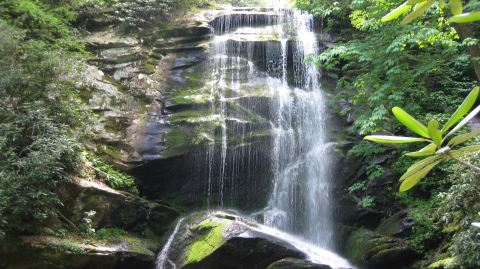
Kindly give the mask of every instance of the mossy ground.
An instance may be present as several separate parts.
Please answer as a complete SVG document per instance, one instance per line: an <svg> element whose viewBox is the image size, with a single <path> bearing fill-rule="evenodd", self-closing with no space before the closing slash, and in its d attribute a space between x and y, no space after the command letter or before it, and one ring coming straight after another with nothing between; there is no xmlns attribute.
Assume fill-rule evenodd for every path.
<svg viewBox="0 0 480 269"><path fill-rule="evenodd" d="M224 237L224 233L228 227L229 221L227 220L220 220L216 221L210 220L205 220L191 229L199 234L198 240L190 244L186 249L185 256L184 265L200 261L212 253L225 241Z"/></svg>

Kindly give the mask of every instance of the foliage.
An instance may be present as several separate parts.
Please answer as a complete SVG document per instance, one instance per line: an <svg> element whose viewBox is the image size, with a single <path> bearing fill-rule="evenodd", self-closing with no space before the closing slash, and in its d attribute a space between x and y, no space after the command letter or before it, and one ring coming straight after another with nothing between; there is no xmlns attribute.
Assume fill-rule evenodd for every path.
<svg viewBox="0 0 480 269"><path fill-rule="evenodd" d="M127 191L138 195L138 190L137 190L134 178L117 170L110 165L106 163L99 158L91 154L87 154L87 159L96 170L98 177L105 181L106 184L115 189Z"/></svg>
<svg viewBox="0 0 480 269"><path fill-rule="evenodd" d="M204 0L131 0L129 1L93 1L87 5L91 16L98 16L98 10L104 10L103 15L117 25L124 28L145 27L157 26L162 23L175 20L175 18L182 16L184 12L194 9L208 7L212 1Z"/></svg>
<svg viewBox="0 0 480 269"><path fill-rule="evenodd" d="M95 230L92 226L93 218L96 214L96 212L92 210L84 212L84 217L82 218L82 222L80 226L79 227L82 234L86 235L88 235L86 236L95 234Z"/></svg>
<svg viewBox="0 0 480 269"><path fill-rule="evenodd" d="M462 169L461 164L455 164L449 167L450 171L448 181L452 183L451 187L437 195L438 205L438 212L441 224L445 227L454 227L455 234L453 234L451 246L449 250L451 256L457 257L455 266L451 268L476 268L480 266L479 245L478 235L480 230L471 223L480 220L478 200L479 189L478 184L480 177L478 174L470 173ZM444 231L449 232L453 229L444 229ZM475 159L475 156L470 156L469 159Z"/></svg>
<svg viewBox="0 0 480 269"><path fill-rule="evenodd" d="M78 42L79 32L70 26L77 18L76 9L80 9L86 4L95 1L89 0L69 0L58 3L55 1L41 0L43 1L29 0L5 0L1 5L0 14L0 18L23 30L26 34L28 38L42 40L57 48L64 48L76 51L84 51L84 47L82 43Z"/></svg>
<svg viewBox="0 0 480 269"><path fill-rule="evenodd" d="M332 18L336 20L349 20L351 31L344 26L336 44L322 52L314 61L324 70L338 75L336 100L351 104L347 112L356 120L350 128L353 134L382 133L410 136L415 133L402 127L389 112L394 106L402 107L421 122L428 122L434 119L445 124L453 113L452 109L459 106L472 88L477 85L476 78L471 62L476 60L466 50L478 45L478 37L462 34L462 41L456 29L461 25L448 23L449 11L436 8L436 3L424 13L424 19L401 25L382 22L382 17L400 4L401 0L352 0L340 2L348 15ZM429 265L433 256L454 268L478 268L478 238L465 231L472 228L471 222L478 221L478 181L472 180L479 175L470 173L461 164L447 160L428 175L429 179L422 182L411 192L395 193L396 200L385 199L383 191L369 193L376 201L375 207L382 210L408 209L415 220L413 231L407 238L423 254ZM394 147L368 143L361 141L350 150L349 155L362 158L367 165L372 165L378 154L392 156L381 165L387 172L391 168L393 173L404 173L413 163L412 158L401 154L417 150L410 144L399 144ZM300 0L301 8L308 11L325 7L329 1ZM364 195L369 181L365 178L347 188L351 194ZM480 9L480 2L473 0L466 3L464 10L469 12ZM478 22L464 25L478 34ZM462 160L475 160L474 155L462 156ZM387 182L386 190L393 188ZM322 14L315 14L323 19ZM382 205L382 198L387 204ZM461 248L462 242L467 247Z"/></svg>
<svg viewBox="0 0 480 269"><path fill-rule="evenodd" d="M474 145L459 148L458 146L480 135L480 130L474 130L466 134L458 135L448 140L446 138L450 136L461 128L471 120L474 116L480 112L480 105L466 116L475 103L479 94L480 88L475 87L460 106L453 114L441 129L439 129L439 123L435 120L430 120L427 127L418 121L402 109L398 107L392 108L393 113L398 120L409 129L423 137L411 137L380 135L374 135L366 136L364 139L379 143L393 144L397 144L421 142L428 142L429 144L423 148L415 152L406 153L405 156L418 157L428 157L408 167L407 172L399 179L403 182L400 187L400 191L405 191L411 188L415 185L423 178L437 165L448 158L456 159L463 154L473 152L480 151L480 145ZM470 168L480 171L480 169L468 164ZM464 120L460 121L464 116ZM455 126L458 121L460 122Z"/></svg>
<svg viewBox="0 0 480 269"><path fill-rule="evenodd" d="M351 156L358 157L362 157L368 159L372 159L375 155L386 152L386 148L382 146L378 145L373 145L366 143L358 143L349 150L348 155Z"/></svg>
<svg viewBox="0 0 480 269"><path fill-rule="evenodd" d="M122 229L118 228L104 228L97 230L94 235L94 238L97 240L107 240L119 238L123 237L128 235L128 232Z"/></svg>
<svg viewBox="0 0 480 269"><path fill-rule="evenodd" d="M60 203L54 191L59 184L68 180L68 174L75 171L78 161L80 147L73 135L72 128L81 128L90 122L88 113L80 103L73 85L78 79L71 75L78 67L77 58L65 51L50 49L49 45L42 41L28 40L25 33L0 19L0 163L0 233L34 231L51 216L55 213L55 206Z"/></svg>
<svg viewBox="0 0 480 269"><path fill-rule="evenodd" d="M300 9L309 11L313 15L317 17L322 19L322 24L326 25L326 28L329 32L341 30L344 18L347 18L350 12L349 1L336 0L295 0L295 6Z"/></svg>
<svg viewBox="0 0 480 269"><path fill-rule="evenodd" d="M396 19L411 10L412 12L404 17L401 24L407 24L413 21L423 15L429 8L433 6L436 1L434 0L408 0L401 5L394 9L389 13L383 17L382 16L382 21L388 21ZM480 12L476 11L465 13L463 13L463 5L461 0L450 0L448 2L451 13L453 16L449 18L449 22L458 23L467 23L474 22L480 20ZM439 0L437 7L442 10L444 9L446 4L444 0Z"/></svg>

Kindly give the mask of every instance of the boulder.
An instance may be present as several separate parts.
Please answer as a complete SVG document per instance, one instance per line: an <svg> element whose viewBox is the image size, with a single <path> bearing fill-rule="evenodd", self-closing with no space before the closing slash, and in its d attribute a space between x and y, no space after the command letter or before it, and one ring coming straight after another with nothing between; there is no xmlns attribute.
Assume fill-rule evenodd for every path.
<svg viewBox="0 0 480 269"><path fill-rule="evenodd" d="M107 227L116 227L131 231L142 231L148 228L160 237L168 231L174 220L178 217L179 213L173 208L167 205L145 200L137 196L112 189L107 186L94 181L77 179L66 184L59 189L60 198L63 205L59 210L63 217L68 219L71 223L82 223L86 212L91 211L96 211L92 219L92 227L96 229Z"/></svg>
<svg viewBox="0 0 480 269"><path fill-rule="evenodd" d="M411 229L415 224L415 219L408 214L410 213L406 210L403 210L391 216L382 220L377 230L378 233L389 236L404 236L408 234Z"/></svg>
<svg viewBox="0 0 480 269"><path fill-rule="evenodd" d="M315 269L350 268L348 262L325 250L321 250L301 242L284 233L250 221L238 216L222 212L208 212L206 213L198 213L181 220L164 248L159 255L157 262L158 268L167 269L174 268L191 269L204 268L213 269L270 268L308 268Z"/></svg>
<svg viewBox="0 0 480 269"><path fill-rule="evenodd" d="M355 264L370 269L379 269L390 268L392 269L403 268L410 265L417 257L418 253L404 240L393 237L382 235L372 231L364 229L358 229L349 236L346 246L346 256Z"/></svg>
<svg viewBox="0 0 480 269"><path fill-rule="evenodd" d="M87 240L61 238L50 236L30 236L19 239L11 240L7 239L0 242L0 268L5 269L61 269L65 268L74 269L126 269L130 268L145 269L149 269L153 268L155 256L153 250L150 245L139 238L132 238L112 244L88 243L81 242Z"/></svg>

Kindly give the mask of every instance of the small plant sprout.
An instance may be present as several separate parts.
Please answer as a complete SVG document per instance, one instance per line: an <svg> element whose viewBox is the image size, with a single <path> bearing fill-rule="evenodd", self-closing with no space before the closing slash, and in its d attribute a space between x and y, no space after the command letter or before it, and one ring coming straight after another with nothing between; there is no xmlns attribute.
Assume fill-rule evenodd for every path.
<svg viewBox="0 0 480 269"><path fill-rule="evenodd" d="M401 183L400 192L406 191L413 187L431 171L438 164L447 159L454 159L470 168L475 172L480 173L480 168L458 158L461 154L476 152L480 151L480 145L459 146L465 142L480 135L480 129L476 129L464 134L451 137L476 115L480 112L480 105L472 110L468 115L464 117L471 109L474 105L479 95L480 88L477 85L469 94L463 102L441 129L439 129L439 123L435 120L431 120L426 126L414 118L402 109L398 107L394 107L392 111L397 120L420 137L411 137L380 135L368 135L364 139L378 143L391 144L396 144L422 142L429 143L425 147L415 152L406 153L405 156L416 157L427 157L411 165L400 179Z"/></svg>

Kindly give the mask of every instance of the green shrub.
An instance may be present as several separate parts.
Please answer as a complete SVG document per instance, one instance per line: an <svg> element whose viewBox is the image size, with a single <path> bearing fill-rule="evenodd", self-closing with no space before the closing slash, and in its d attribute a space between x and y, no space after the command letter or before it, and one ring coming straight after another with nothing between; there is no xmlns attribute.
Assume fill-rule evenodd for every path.
<svg viewBox="0 0 480 269"><path fill-rule="evenodd" d="M97 176L101 178L106 184L115 189L126 191L136 194L138 194L138 189L136 188L135 179L132 177L117 170L99 158L91 154L87 154L87 160L91 162L93 167L96 168Z"/></svg>
<svg viewBox="0 0 480 269"><path fill-rule="evenodd" d="M54 50L44 42L27 39L24 32L0 19L0 221L0 233L21 233L37 231L48 218L55 213L55 208L60 202L54 191L59 184L68 180L68 175L75 172L81 148L73 134L75 129L84 127L89 121L89 112L80 104L74 85L77 80L72 74L76 68L77 59L66 51Z"/></svg>

